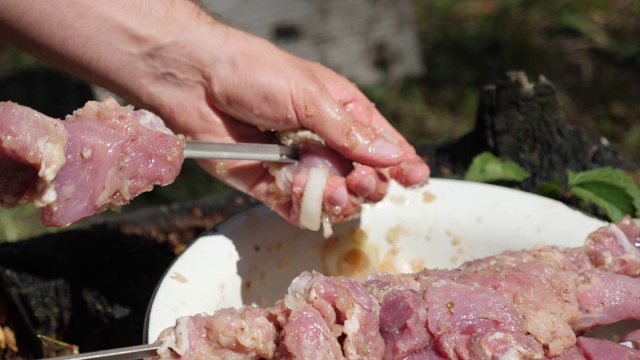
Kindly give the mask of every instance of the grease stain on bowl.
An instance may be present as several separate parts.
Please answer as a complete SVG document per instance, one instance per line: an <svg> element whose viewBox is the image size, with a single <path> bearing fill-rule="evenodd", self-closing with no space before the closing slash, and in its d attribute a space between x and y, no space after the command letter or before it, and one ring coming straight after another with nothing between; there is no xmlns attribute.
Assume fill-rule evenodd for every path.
<svg viewBox="0 0 640 360"><path fill-rule="evenodd" d="M281 260L276 267L279 269L284 269L290 266L291 266L292 262L290 257L286 257L282 259Z"/></svg>
<svg viewBox="0 0 640 360"><path fill-rule="evenodd" d="M392 203L400 205L404 205L408 203L409 203L409 201L406 196L400 195L393 195L393 194L387 196L388 200Z"/></svg>
<svg viewBox="0 0 640 360"><path fill-rule="evenodd" d="M397 224L389 229L386 234L385 238L388 243L393 246L397 245L399 243L401 235L406 234L408 233L406 229L406 227L401 224Z"/></svg>
<svg viewBox="0 0 640 360"><path fill-rule="evenodd" d="M425 191L422 195L422 201L425 203L430 203L434 202L437 198L434 194L429 191Z"/></svg>
<svg viewBox="0 0 640 360"><path fill-rule="evenodd" d="M247 228L256 228L260 226L261 224L261 219L259 215L254 211L251 211L254 209L251 209L246 212L246 216L244 220L244 226Z"/></svg>
<svg viewBox="0 0 640 360"><path fill-rule="evenodd" d="M427 266L426 260L422 259L415 259L411 261L410 262L410 267L412 272L418 272L428 267Z"/></svg>
<svg viewBox="0 0 640 360"><path fill-rule="evenodd" d="M462 241L460 237L453 234L449 232L446 234L449 235L451 238L451 243L453 246L457 246L461 245Z"/></svg>
<svg viewBox="0 0 640 360"><path fill-rule="evenodd" d="M379 262L378 255L378 248L369 240L366 232L359 228L352 228L341 236L335 235L326 240L323 248L321 257L324 267L325 274L332 275L340 275L352 277L356 279L362 279L377 270Z"/></svg>
<svg viewBox="0 0 640 360"><path fill-rule="evenodd" d="M218 287L221 294L224 294L225 293L226 285L224 282L220 282Z"/></svg>
<svg viewBox="0 0 640 360"><path fill-rule="evenodd" d="M188 283L188 278L179 273L174 271L171 276L171 278L175 280L179 283L184 284Z"/></svg>

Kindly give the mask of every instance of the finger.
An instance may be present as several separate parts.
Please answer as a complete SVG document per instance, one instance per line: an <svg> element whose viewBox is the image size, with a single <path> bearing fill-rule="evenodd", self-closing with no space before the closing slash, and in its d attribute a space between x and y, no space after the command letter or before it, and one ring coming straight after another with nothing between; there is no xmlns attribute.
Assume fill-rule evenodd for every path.
<svg viewBox="0 0 640 360"><path fill-rule="evenodd" d="M390 176L384 169L377 170L368 166L362 165L357 165L351 173L346 177L346 183L349 190L351 192L357 197L362 198L364 202L376 202L383 199L387 192Z"/></svg>
<svg viewBox="0 0 640 360"><path fill-rule="evenodd" d="M302 127L309 129L317 134L332 148L351 160L375 167L386 167L399 164L403 157L403 149L391 140L378 133L374 128L356 119L340 104L331 98L326 90L321 88L316 88L307 91L300 99L294 99L294 110Z"/></svg>
<svg viewBox="0 0 640 360"><path fill-rule="evenodd" d="M345 178L338 176L330 176L324 191L323 202L323 208L333 221L331 222L339 222L353 218L356 215L360 212L360 202L348 189Z"/></svg>
<svg viewBox="0 0 640 360"><path fill-rule="evenodd" d="M388 170L392 178L404 186L409 187L423 185L427 183L430 175L430 170L428 166L419 156L416 155L411 157L401 164L393 167Z"/></svg>
<svg viewBox="0 0 640 360"><path fill-rule="evenodd" d="M371 120L372 126L383 135L391 139L403 149L404 156L402 163L394 166L389 169L389 173L393 179L405 186L413 186L425 184L428 180L430 173L430 169L424 160L416 152L415 148L382 116L378 110L374 108L371 115Z"/></svg>
<svg viewBox="0 0 640 360"><path fill-rule="evenodd" d="M330 79L327 84L330 92L333 98L341 100L345 109L357 120L370 126L377 133L388 139L393 143L399 146L403 151L403 157L402 162L394 166L389 173L397 181L406 186L413 186L423 184L427 182L430 173L428 167L421 157L417 155L414 148L389 122L357 87L331 71L322 67L317 67L316 71L324 78Z"/></svg>
<svg viewBox="0 0 640 360"><path fill-rule="evenodd" d="M325 112L324 116L332 121L315 121L308 125L302 126L318 126L311 129L318 134L334 149L354 161L377 168L391 167L389 172L392 178L405 186L414 186L423 184L428 181L430 171L428 166L420 156L416 153L414 148L375 108L371 110L361 107L346 107L340 106L332 111ZM370 117L371 126L366 125L364 121L360 121L351 115L347 109L354 111L358 114ZM395 164L390 165L385 156L393 153ZM397 149L401 150L401 155L397 158ZM366 158L358 157L363 153L369 157ZM330 135L325 135L321 131L327 131ZM328 128L334 123L333 129ZM374 182L370 178L368 182Z"/></svg>

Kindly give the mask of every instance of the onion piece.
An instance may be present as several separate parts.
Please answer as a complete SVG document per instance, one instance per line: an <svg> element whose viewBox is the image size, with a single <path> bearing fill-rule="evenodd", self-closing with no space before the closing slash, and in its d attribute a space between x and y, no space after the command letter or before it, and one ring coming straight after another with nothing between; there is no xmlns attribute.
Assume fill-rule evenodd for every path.
<svg viewBox="0 0 640 360"><path fill-rule="evenodd" d="M308 170L307 179L301 201L300 222L301 226L311 230L315 231L320 230L323 204L323 196L324 190L329 173L328 169L324 167L313 167Z"/></svg>
<svg viewBox="0 0 640 360"><path fill-rule="evenodd" d="M322 215L322 219L323 235L327 239L333 235L333 230L332 226L331 221L328 215L326 213Z"/></svg>

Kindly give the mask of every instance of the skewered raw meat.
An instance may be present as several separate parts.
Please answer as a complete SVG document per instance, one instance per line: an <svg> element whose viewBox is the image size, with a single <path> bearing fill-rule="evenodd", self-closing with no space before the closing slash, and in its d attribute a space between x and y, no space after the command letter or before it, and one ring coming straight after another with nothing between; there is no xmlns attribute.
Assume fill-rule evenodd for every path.
<svg viewBox="0 0 640 360"><path fill-rule="evenodd" d="M631 347L608 340L585 337L586 332L599 326L630 319L640 319L640 251L636 246L640 238L640 226L628 217L616 224L611 224L592 233L581 248L564 248L549 246L527 251L508 252L468 262L455 269L426 269L417 273L396 275L383 273L372 274L362 282L340 276L332 277L306 272L294 279L283 299L267 309L249 306L238 309L221 309L210 315L203 314L179 318L175 326L167 329L158 337L164 344L159 353L159 359L197 359L204 358L239 359L494 359L640 359L637 330L624 338Z"/></svg>
<svg viewBox="0 0 640 360"><path fill-rule="evenodd" d="M324 140L314 133L308 130L280 132L280 140L283 144L296 147L299 154L299 161L294 164L268 164L268 170L275 180L274 185L270 189L272 196L267 203L273 208L280 203L292 202L293 208L293 213L297 214L302 227L316 231L323 227L324 237L332 236L332 224L343 222L358 216L360 212L362 204L376 202L380 200L386 195L391 177L389 173L389 169L368 167L345 158L337 152L325 145ZM348 188L355 183L376 184L364 194L354 191L348 202L341 206L331 205L327 201L323 201L325 187L335 188L339 182L345 182ZM376 181L370 181L375 176Z"/></svg>
<svg viewBox="0 0 640 360"><path fill-rule="evenodd" d="M51 118L32 109L9 102L0 102L0 131L3 135L0 150L0 206L9 207L32 202L42 208L42 222L48 226L66 226L113 206L123 205L144 191L149 191L155 185L166 185L174 181L180 170L184 157L183 151L185 143L183 137L172 133L157 116L147 111L120 106L112 98L102 102L91 101L63 121ZM327 237L331 232L331 224L348 220L358 215L362 203L379 201L385 196L390 177L387 169L375 169L352 162L325 145L322 139L308 131L280 133L283 143L299 145L300 161L294 164L267 164L269 171L275 181L269 188L268 205L275 209L280 205L291 206L292 210L289 214L304 227L317 231L323 223ZM331 201L323 198L327 188L341 205L330 205ZM345 193L345 184L355 187L362 186L367 191L350 189L354 194Z"/></svg>
<svg viewBox="0 0 640 360"><path fill-rule="evenodd" d="M48 117L32 109L10 102L0 102L0 131L3 135L0 150L0 205L8 207L31 202L43 207L42 222L48 226L66 226L103 210L110 206L124 205L140 193L151 190L154 185L166 185L174 181L180 171L184 159L183 150L185 143L183 137L173 134L156 115L144 110L136 110L118 105L112 98L102 102L91 101L62 121Z"/></svg>

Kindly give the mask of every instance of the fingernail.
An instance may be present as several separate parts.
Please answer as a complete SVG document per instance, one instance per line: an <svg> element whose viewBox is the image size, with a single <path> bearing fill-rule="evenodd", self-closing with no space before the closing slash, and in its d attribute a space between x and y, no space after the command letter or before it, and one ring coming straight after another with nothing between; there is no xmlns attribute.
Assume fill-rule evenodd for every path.
<svg viewBox="0 0 640 360"><path fill-rule="evenodd" d="M380 140L375 141L370 148L370 152L380 158L389 160L393 160L401 158L403 156L403 152L401 148L393 143L383 139L378 139Z"/></svg>
<svg viewBox="0 0 640 360"><path fill-rule="evenodd" d="M377 184L376 178L374 174L370 174L366 176L356 185L355 191L358 195L362 196L366 196L370 194L374 191Z"/></svg>
<svg viewBox="0 0 640 360"><path fill-rule="evenodd" d="M414 164L408 168L404 169L403 173L404 181L406 182L405 186L411 186L411 187L423 185L427 183L430 175L430 170L428 166L423 163L418 164Z"/></svg>

